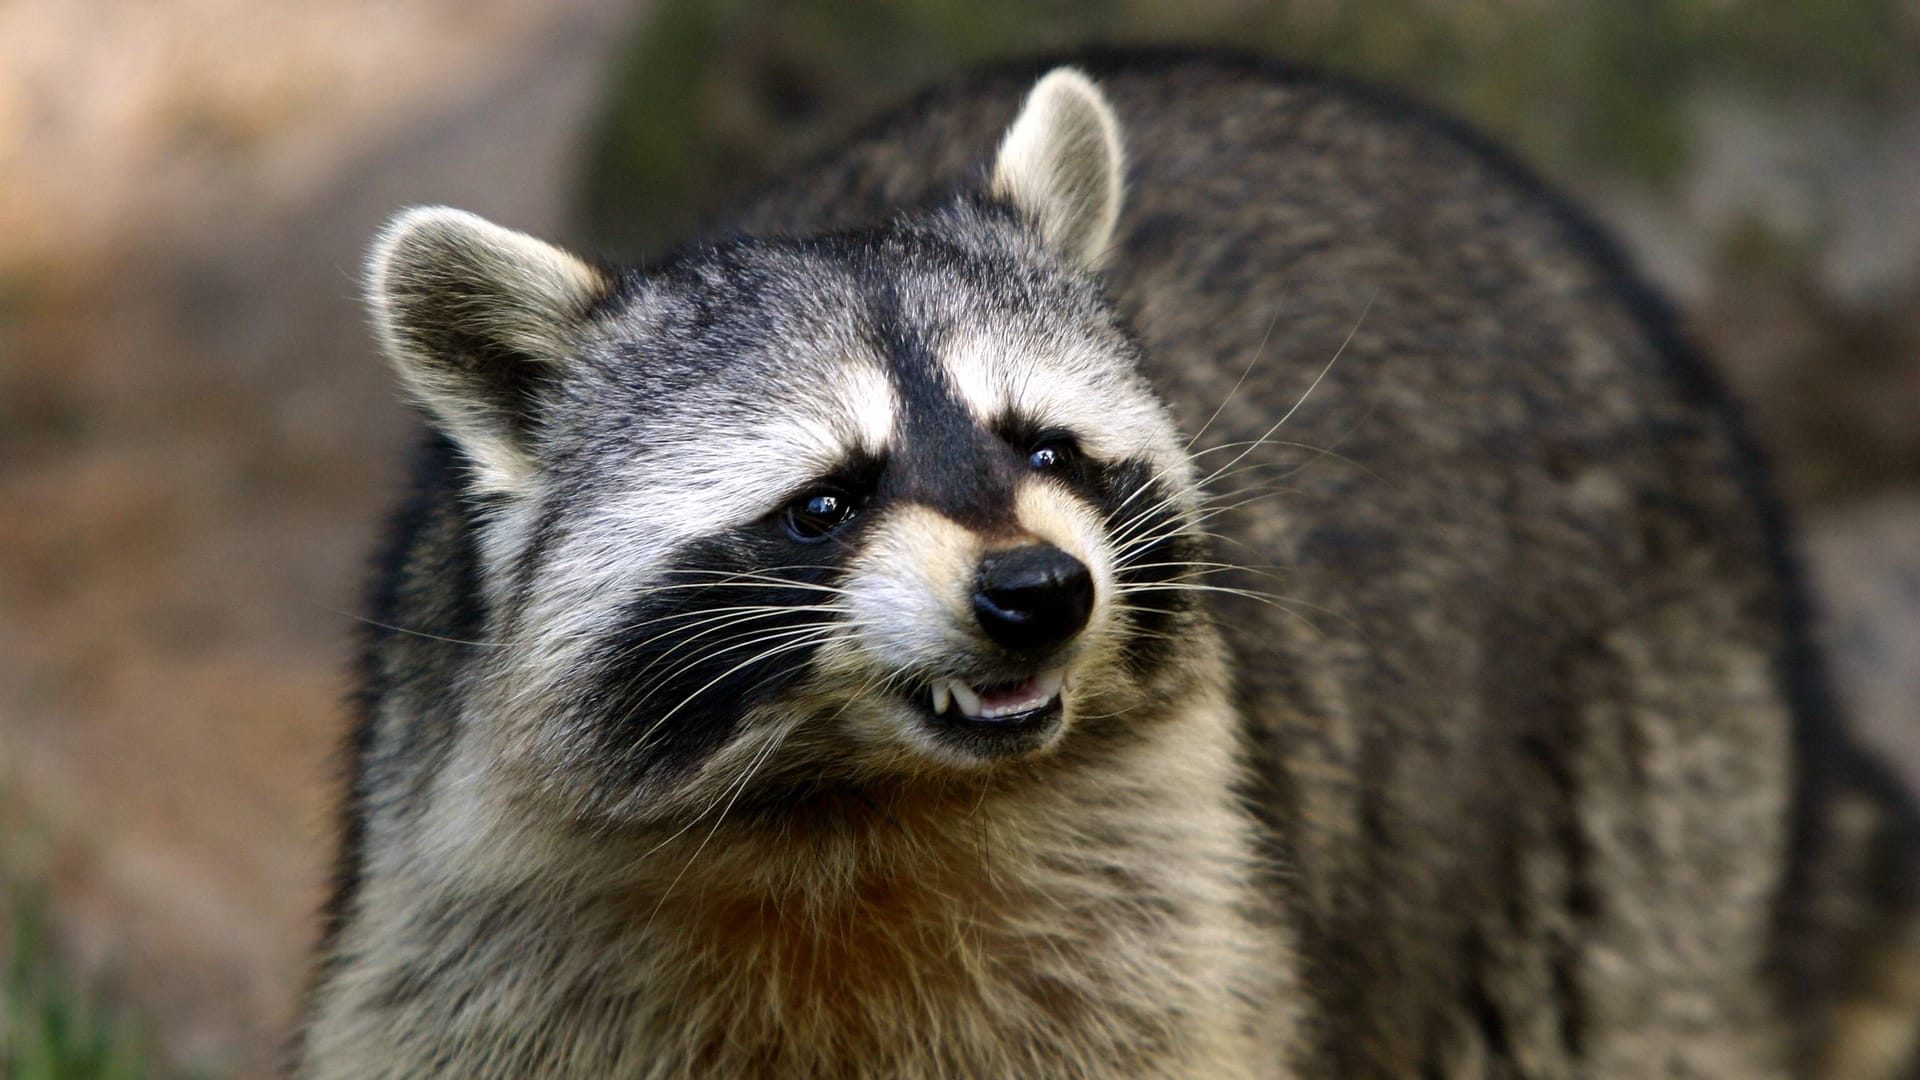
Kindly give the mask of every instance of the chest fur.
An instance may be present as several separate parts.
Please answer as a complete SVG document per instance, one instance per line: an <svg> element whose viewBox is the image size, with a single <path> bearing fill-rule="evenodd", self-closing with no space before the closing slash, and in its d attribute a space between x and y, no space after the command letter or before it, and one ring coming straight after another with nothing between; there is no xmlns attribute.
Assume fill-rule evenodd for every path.
<svg viewBox="0 0 1920 1080"><path fill-rule="evenodd" d="M1216 867L1189 866L1184 884L1123 852L1028 847L1016 855L977 848L931 858L902 852L894 869L777 896L715 896L689 892L647 915L649 1005L636 1014L635 1037L677 1064L658 1073L790 1076L846 1075L849 1061L874 1076L999 1075L1231 1076L1257 1055L1239 1033L1246 1025L1233 973L1260 949L1239 913L1218 903L1235 892Z"/></svg>

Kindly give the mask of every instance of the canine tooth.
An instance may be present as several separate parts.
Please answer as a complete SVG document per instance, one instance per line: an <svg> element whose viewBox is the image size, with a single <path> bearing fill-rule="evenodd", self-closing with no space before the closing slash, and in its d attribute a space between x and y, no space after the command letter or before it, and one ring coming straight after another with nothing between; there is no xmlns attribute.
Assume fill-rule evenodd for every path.
<svg viewBox="0 0 1920 1080"><path fill-rule="evenodd" d="M950 680L951 693L964 715L973 718L980 718L982 713L981 699L973 689L958 680Z"/></svg>
<svg viewBox="0 0 1920 1080"><path fill-rule="evenodd" d="M931 689L933 711L938 715L944 715L949 708L951 696L951 692L948 683L944 680L934 682Z"/></svg>
<svg viewBox="0 0 1920 1080"><path fill-rule="evenodd" d="M1036 697L1043 703L1052 699L1062 691L1065 685L1067 673L1063 668L1043 673L1035 678Z"/></svg>

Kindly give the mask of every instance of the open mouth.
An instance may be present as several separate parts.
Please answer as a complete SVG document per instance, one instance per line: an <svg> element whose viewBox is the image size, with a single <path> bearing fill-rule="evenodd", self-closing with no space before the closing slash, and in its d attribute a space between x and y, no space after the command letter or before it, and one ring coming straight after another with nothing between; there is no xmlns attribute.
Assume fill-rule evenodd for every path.
<svg viewBox="0 0 1920 1080"><path fill-rule="evenodd" d="M951 709L967 720L998 724L1016 725L1056 708L1067 677L1066 669L1055 669L1038 674L1018 683L995 686L974 686L957 679L935 679L930 688L931 707L935 716L946 716Z"/></svg>

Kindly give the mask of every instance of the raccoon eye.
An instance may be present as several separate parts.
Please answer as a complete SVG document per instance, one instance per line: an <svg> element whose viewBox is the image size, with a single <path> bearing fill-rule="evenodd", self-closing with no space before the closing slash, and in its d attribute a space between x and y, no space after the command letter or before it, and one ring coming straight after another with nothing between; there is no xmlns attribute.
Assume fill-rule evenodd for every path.
<svg viewBox="0 0 1920 1080"><path fill-rule="evenodd" d="M789 503L785 510L785 523L790 535L806 543L822 540L853 517L857 508L850 497L836 490L821 489L803 495Z"/></svg>
<svg viewBox="0 0 1920 1080"><path fill-rule="evenodd" d="M1077 461L1077 450L1072 441L1065 438L1054 438L1043 441L1029 451L1028 466L1036 472L1064 472L1073 468Z"/></svg>

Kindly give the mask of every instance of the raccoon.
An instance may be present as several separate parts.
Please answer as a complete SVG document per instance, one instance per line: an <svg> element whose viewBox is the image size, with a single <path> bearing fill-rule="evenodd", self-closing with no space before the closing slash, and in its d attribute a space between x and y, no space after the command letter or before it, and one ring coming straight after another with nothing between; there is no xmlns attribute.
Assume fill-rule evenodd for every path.
<svg viewBox="0 0 1920 1080"><path fill-rule="evenodd" d="M1826 719L1797 589L1751 447L1667 317L1589 224L1474 134L1387 96L1261 61L1158 52L999 68L938 89L742 203L707 237L639 269L610 268L450 208L405 211L374 245L366 289L380 346L434 430L372 602L342 856L295 1067L301 1077L1758 1077L1896 1075L1915 1046L1913 819Z"/></svg>

